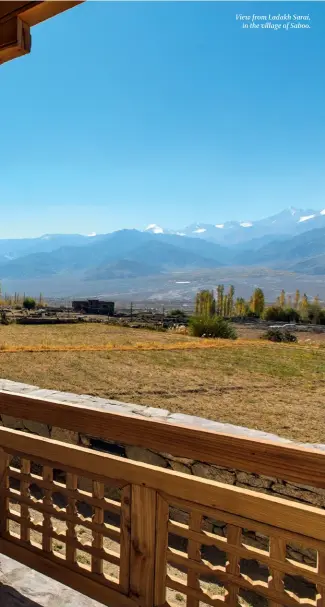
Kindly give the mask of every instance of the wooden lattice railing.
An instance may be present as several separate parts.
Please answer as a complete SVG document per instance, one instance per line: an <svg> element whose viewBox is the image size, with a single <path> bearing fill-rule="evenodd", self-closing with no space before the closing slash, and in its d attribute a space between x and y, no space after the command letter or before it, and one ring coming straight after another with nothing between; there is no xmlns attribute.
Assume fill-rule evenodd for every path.
<svg viewBox="0 0 325 607"><path fill-rule="evenodd" d="M153 607L176 604L191 607L226 605L281 606L325 606L325 512L315 508L195 477L11 430L0 428L0 552L62 582L107 605ZM287 557L287 545L305 547L315 556L315 562L308 566ZM256 548L250 538L250 531L257 532L264 540L265 550ZM175 509L183 514L183 524L173 518Z"/></svg>

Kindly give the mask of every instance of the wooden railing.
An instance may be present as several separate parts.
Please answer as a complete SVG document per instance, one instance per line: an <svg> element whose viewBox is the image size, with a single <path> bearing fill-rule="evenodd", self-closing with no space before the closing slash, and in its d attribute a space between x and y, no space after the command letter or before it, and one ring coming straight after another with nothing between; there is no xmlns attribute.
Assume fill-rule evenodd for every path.
<svg viewBox="0 0 325 607"><path fill-rule="evenodd" d="M31 420L119 443L147 448L159 452L163 452L200 461L254 473L266 475L319 488L325 488L325 452L318 449L302 447L296 445L225 434L180 424L167 422L135 415L129 416L124 414L107 412L102 409L59 402L0 391L0 413L26 420Z"/></svg>
<svg viewBox="0 0 325 607"><path fill-rule="evenodd" d="M293 502L148 465L0 427L0 552L9 556L107 605L153 607L181 604L191 607L226 605L255 605L319 607L325 605L325 511ZM317 557L315 567L304 565L287 557L288 543L300 545L314 552ZM251 529L265 537L266 549L262 550L250 545L247 534ZM307 580L309 596L291 588L289 581L296 578ZM172 519L175 507L184 513L183 524ZM85 491L79 488L81 478L89 480L91 490ZM216 520L223 523L224 534L218 533L213 524ZM255 604L256 595L263 601ZM253 570L246 563L255 563Z"/></svg>

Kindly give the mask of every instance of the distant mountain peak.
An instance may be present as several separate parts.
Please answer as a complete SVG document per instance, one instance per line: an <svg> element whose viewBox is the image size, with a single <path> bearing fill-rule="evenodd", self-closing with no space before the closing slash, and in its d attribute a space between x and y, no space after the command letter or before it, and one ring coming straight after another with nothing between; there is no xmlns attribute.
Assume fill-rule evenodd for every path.
<svg viewBox="0 0 325 607"><path fill-rule="evenodd" d="M145 229L144 231L149 232L156 234L160 234L164 233L164 229L162 228L156 224L149 224Z"/></svg>

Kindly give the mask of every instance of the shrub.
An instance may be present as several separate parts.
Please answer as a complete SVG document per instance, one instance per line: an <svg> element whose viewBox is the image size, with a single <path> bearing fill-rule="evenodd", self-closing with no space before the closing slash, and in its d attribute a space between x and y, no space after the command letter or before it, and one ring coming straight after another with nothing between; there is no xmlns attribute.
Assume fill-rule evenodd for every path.
<svg viewBox="0 0 325 607"><path fill-rule="evenodd" d="M289 308L283 308L279 306L271 306L266 309L263 316L264 320L268 321L289 322L299 322L301 319L299 312L293 308L287 307Z"/></svg>
<svg viewBox="0 0 325 607"><path fill-rule="evenodd" d="M169 315L174 317L183 318L181 319L186 318L187 315L186 314L183 310L179 309L175 309L171 310Z"/></svg>
<svg viewBox="0 0 325 607"><path fill-rule="evenodd" d="M30 297L25 297L24 301L23 302L23 307L28 310L30 310L35 309L36 305L36 300Z"/></svg>
<svg viewBox="0 0 325 607"><path fill-rule="evenodd" d="M259 317L259 315L253 311L249 309L246 314L245 317L247 318L251 318L258 319Z"/></svg>
<svg viewBox="0 0 325 607"><path fill-rule="evenodd" d="M217 316L211 317L205 317L195 316L190 319L189 324L189 333L196 337L217 338L232 339L237 339L237 334L234 328L230 323L222 318Z"/></svg>
<svg viewBox="0 0 325 607"><path fill-rule="evenodd" d="M308 310L308 319L311 323L315 324L324 325L325 323L325 310L321 308L320 307L319 305L315 304L310 304Z"/></svg>
<svg viewBox="0 0 325 607"><path fill-rule="evenodd" d="M295 343L298 341L296 336L288 331L279 329L270 329L260 338L275 342L291 343Z"/></svg>

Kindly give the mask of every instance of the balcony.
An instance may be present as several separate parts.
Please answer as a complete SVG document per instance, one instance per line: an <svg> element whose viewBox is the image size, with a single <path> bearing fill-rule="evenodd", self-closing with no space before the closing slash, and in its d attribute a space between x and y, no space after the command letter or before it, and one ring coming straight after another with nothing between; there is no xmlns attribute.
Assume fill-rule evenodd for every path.
<svg viewBox="0 0 325 607"><path fill-rule="evenodd" d="M179 605L194 607L224 605L319 606L325 604L325 513L323 509L268 494L266 489L255 491L164 468L1 426L0 431L0 553L63 584L104 605L127 607L151 607ZM157 452L173 453L179 457L245 471L257 477L283 479L300 487L314 487L317 495L323 495L325 486L324 465L325 455L321 450L228 435L150 419L136 415L131 416L10 393L3 391L0 395L0 413L94 436L105 441L135 445ZM309 559L298 559L299 546Z"/></svg>

